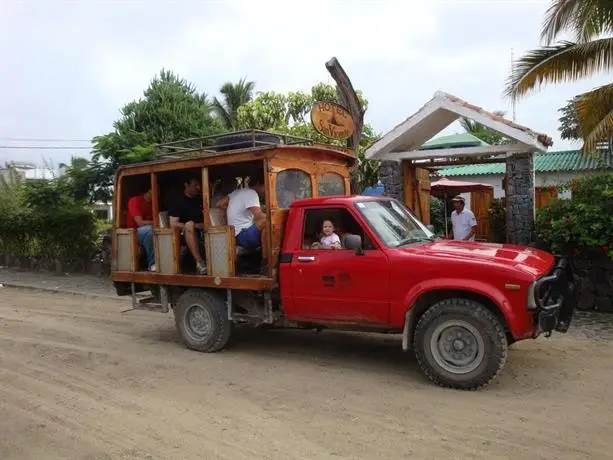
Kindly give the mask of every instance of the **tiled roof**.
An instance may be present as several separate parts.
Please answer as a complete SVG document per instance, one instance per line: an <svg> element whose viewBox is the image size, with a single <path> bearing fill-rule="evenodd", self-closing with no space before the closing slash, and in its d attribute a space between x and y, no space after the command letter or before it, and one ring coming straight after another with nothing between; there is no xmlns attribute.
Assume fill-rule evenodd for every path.
<svg viewBox="0 0 613 460"><path fill-rule="evenodd" d="M580 171L603 169L613 169L613 153L602 153L597 157L582 155L580 151L574 150L568 150L566 151L558 151L538 153L534 155L534 162L535 172ZM440 176L448 177L457 176L498 175L505 174L505 163L494 163L492 164L484 164L451 166L439 169L438 172Z"/></svg>
<svg viewBox="0 0 613 460"><path fill-rule="evenodd" d="M522 131L535 137L544 145L548 147L552 146L553 142L551 138L545 134L536 132L524 126L518 124L503 117L487 111L482 108L469 103L453 95L441 91L437 93L441 96L460 105L476 111L486 116L491 119L505 124L511 127Z"/></svg>
<svg viewBox="0 0 613 460"><path fill-rule="evenodd" d="M457 134L436 137L423 144L421 150L467 147L473 147L488 146L489 144L469 133L461 133Z"/></svg>

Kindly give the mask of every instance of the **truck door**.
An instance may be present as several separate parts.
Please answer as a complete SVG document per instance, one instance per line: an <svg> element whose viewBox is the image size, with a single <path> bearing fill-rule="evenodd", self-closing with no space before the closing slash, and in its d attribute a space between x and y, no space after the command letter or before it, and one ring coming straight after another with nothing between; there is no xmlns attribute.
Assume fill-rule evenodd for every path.
<svg viewBox="0 0 613 460"><path fill-rule="evenodd" d="M390 269L387 257L383 251L373 244L372 239L360 222L347 208L338 207L306 209L303 214L302 237L302 248L293 253L289 272L290 272L293 303L284 307L288 318L337 321L367 324L387 324L389 320L390 290ZM321 240L322 223L327 220L333 223L336 233L342 241L347 234L359 234L362 238L364 250L363 255L357 255L355 251L346 249L325 249L313 248L313 243Z"/></svg>

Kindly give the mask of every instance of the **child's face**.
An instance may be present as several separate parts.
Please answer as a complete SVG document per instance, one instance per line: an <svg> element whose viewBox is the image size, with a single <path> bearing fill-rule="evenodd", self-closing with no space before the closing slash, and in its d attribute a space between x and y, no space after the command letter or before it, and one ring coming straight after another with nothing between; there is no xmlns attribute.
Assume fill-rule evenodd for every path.
<svg viewBox="0 0 613 460"><path fill-rule="evenodd" d="M323 223L322 230L325 236L326 235L327 236L332 235L332 234L334 231L334 225L329 221L324 221Z"/></svg>

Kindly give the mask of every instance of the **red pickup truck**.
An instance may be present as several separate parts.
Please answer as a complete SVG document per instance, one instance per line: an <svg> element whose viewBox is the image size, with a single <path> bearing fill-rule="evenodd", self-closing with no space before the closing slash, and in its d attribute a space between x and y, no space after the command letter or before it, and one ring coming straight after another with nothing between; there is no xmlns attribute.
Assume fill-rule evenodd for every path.
<svg viewBox="0 0 613 460"><path fill-rule="evenodd" d="M449 387L471 389L486 385L500 372L506 360L508 346L519 340L538 337L542 332L548 335L553 331L567 332L574 308L574 292L569 265L565 259L555 260L554 256L544 251L519 246L438 239L401 204L388 198L354 197L340 197L303 200L292 205L286 227L279 275L283 313L286 319L302 323L334 324L364 329L402 333L404 350L412 348L423 371L434 382ZM310 213L324 213L332 209L336 210L341 221L351 217L358 226L354 234L344 235L344 250L310 250L303 245L303 228L308 227Z"/></svg>

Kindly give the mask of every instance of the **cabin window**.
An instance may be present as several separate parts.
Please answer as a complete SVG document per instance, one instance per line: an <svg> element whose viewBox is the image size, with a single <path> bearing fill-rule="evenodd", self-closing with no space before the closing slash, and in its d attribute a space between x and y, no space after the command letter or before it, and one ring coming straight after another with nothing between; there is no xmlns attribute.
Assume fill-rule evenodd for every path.
<svg viewBox="0 0 613 460"><path fill-rule="evenodd" d="M279 208L288 208L293 201L312 197L312 193L311 180L309 175L303 171L296 169L290 169L279 172L276 179L276 195Z"/></svg>
<svg viewBox="0 0 613 460"><path fill-rule="evenodd" d="M376 248L360 224L346 208L321 208L319 209L310 209L306 211L303 226L303 250L316 250L323 249L322 240L324 236L323 229L324 222L331 222L335 234L339 237L340 245L340 249L345 249L345 237L352 234L359 235L362 239L364 249L374 249Z"/></svg>
<svg viewBox="0 0 613 460"><path fill-rule="evenodd" d="M326 173L319 176L318 181L318 196L322 196L345 195L345 186L344 179L341 175L334 173Z"/></svg>

